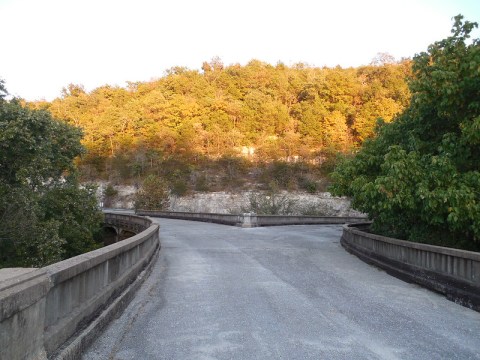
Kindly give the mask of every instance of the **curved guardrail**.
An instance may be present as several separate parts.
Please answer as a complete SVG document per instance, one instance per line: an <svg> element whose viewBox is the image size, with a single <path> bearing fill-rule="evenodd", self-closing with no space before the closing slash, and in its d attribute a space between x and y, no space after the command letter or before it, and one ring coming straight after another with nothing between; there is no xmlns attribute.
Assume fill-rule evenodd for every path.
<svg viewBox="0 0 480 360"><path fill-rule="evenodd" d="M207 213L177 212L149 210L137 210L136 214L156 217L177 219L217 223L245 227L271 226L292 225L325 224L341 224L365 221L367 217L333 217L311 216L281 215L258 215L249 213L236 215L229 214Z"/></svg>
<svg viewBox="0 0 480 360"><path fill-rule="evenodd" d="M83 350L116 313L125 307L151 267L160 248L159 235L159 226L148 219L133 215L113 214L105 213L105 222L118 227L127 226L131 229L136 229L139 233L127 239L91 252L80 255L40 269L24 269L24 274L12 277L0 283L0 359L15 359L78 358Z"/></svg>
<svg viewBox="0 0 480 360"><path fill-rule="evenodd" d="M348 251L366 262L382 268L393 275L409 282L414 282L445 295L451 300L480 312L480 253L406 241L373 234L366 232L370 223L344 225L341 241L342 246Z"/></svg>

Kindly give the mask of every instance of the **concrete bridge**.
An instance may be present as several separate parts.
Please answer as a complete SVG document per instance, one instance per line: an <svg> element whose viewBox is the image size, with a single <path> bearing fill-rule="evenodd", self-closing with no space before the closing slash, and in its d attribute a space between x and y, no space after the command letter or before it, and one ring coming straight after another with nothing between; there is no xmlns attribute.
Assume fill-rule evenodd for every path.
<svg viewBox="0 0 480 360"><path fill-rule="evenodd" d="M151 268L160 248L157 225L147 218L123 214L105 214L105 224L115 228L120 232L124 229L139 233L128 239L39 269L1 269L0 274L0 360L28 359L78 358L84 349L109 320L124 308Z"/></svg>
<svg viewBox="0 0 480 360"><path fill-rule="evenodd" d="M115 320L82 357L86 360L96 359L388 359L480 359L480 313L456 304L433 292L397 279L361 261L340 247L341 225L322 225L245 228L169 219L153 219L161 225L162 250L152 272L121 317Z"/></svg>
<svg viewBox="0 0 480 360"><path fill-rule="evenodd" d="M109 245L126 239L139 233L146 228L147 222L145 218L141 218L133 217L131 211L125 211L119 212L111 211L105 213L105 219L103 224L104 240L105 245Z"/></svg>
<svg viewBox="0 0 480 360"><path fill-rule="evenodd" d="M171 219L150 219L111 213L107 222L117 229L128 228L141 234L107 247L0 283L0 359L82 358L87 359L334 359L480 359L480 314L421 287L404 282L359 260L341 247L342 225L320 225L244 228ZM459 266L445 266L446 271L476 279L478 272L475 253L467 271L458 271ZM353 233L351 246L367 257L369 244ZM159 242L158 223L162 228ZM160 242L163 248L157 259ZM404 249L395 252L406 254Z"/></svg>

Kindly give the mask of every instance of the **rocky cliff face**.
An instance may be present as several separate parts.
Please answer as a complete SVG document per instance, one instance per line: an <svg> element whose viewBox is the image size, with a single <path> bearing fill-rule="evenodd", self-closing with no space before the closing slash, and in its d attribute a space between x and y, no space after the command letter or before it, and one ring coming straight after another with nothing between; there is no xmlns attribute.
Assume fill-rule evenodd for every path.
<svg viewBox="0 0 480 360"><path fill-rule="evenodd" d="M171 196L169 211L205 212L212 213L241 213L251 211L251 206L252 198L256 198L260 197L264 200L269 201L271 194L265 192L240 191L236 193L224 192L198 192L182 197ZM289 203L292 214L305 215L340 216L361 216L361 213L352 209L349 199L345 198L333 197L329 192L323 192L314 194L310 194L302 192L287 192L283 191L276 194L277 197ZM99 183L98 193L99 203L105 207L116 208L133 209L133 200L136 189L135 186L131 186L119 185L114 187L118 194L107 203L103 199L102 194L106 184Z"/></svg>
<svg viewBox="0 0 480 360"><path fill-rule="evenodd" d="M214 193L197 193L190 196L171 199L170 211L177 211L204 212L221 213L236 213L249 212L251 207L251 200L252 196L257 197L269 198L269 194L258 192L254 193L246 191L245 192L235 193L216 192ZM346 198L341 198L333 197L327 192L315 194L310 194L298 192L281 192L278 197L289 203L292 214L307 215L340 216L360 216L361 214L351 208L350 201Z"/></svg>

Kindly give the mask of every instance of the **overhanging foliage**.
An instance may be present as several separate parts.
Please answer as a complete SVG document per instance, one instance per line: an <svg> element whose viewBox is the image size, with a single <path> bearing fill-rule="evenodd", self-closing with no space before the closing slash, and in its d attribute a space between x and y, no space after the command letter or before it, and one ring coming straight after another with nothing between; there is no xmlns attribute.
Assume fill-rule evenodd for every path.
<svg viewBox="0 0 480 360"><path fill-rule="evenodd" d="M337 167L333 175L334 183L331 190L338 195L352 196L354 207L368 214L374 221L372 228L375 232L404 239L472 249L480 249L480 39L470 40L470 33L478 24L464 21L461 15L455 17L452 36L430 45L427 51L417 55L413 60L413 75L409 83L412 98L409 107L390 124L379 122L376 137L366 142L354 157L344 159Z"/></svg>
<svg viewBox="0 0 480 360"><path fill-rule="evenodd" d="M0 97L0 267L34 266L40 267L90 250L98 246L93 239L94 232L98 231L102 217L98 211L93 189L89 188L81 189L76 179L73 159L84 151L80 143L81 131L77 128L55 119L46 110L32 110L23 106L17 99L7 101ZM0 91L6 91L0 82Z"/></svg>

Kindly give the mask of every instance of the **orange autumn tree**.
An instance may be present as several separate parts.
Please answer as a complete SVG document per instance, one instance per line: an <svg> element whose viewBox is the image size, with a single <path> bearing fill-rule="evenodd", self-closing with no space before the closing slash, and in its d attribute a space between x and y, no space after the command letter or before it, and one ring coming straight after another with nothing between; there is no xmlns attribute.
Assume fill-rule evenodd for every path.
<svg viewBox="0 0 480 360"><path fill-rule="evenodd" d="M88 93L79 85L69 85L61 97L49 103L35 105L46 107L55 115L83 128L85 136L83 142L89 152L81 160L81 168L94 175L116 169L127 177L172 157L193 161L199 157L216 158L227 155L239 156L244 148L254 149L253 157L260 162L293 157L311 161L326 152L345 151L358 146L366 139L372 136L376 120L380 117L388 121L408 104L409 92L404 79L410 71L410 60L396 62L386 56L367 66L356 68L318 68L299 63L289 67L281 63L274 66L254 59L244 66L237 64L226 66L217 58L203 64L201 71L177 67L168 70L162 78L148 82L130 83L127 88L103 86Z"/></svg>

